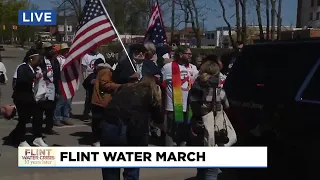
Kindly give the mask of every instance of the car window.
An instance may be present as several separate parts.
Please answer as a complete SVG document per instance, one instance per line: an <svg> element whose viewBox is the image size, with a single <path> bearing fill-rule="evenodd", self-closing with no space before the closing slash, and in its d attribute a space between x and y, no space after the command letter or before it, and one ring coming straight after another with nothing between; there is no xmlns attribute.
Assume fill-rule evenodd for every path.
<svg viewBox="0 0 320 180"><path fill-rule="evenodd" d="M296 100L301 101L320 104L320 83L319 85L320 79L320 58L318 61L310 71L308 75L306 76L305 80L300 89L297 95Z"/></svg>
<svg viewBox="0 0 320 180"><path fill-rule="evenodd" d="M229 73L227 79L226 85L225 87L228 92L228 96L240 98L244 100L249 98L254 100L263 101L264 96L262 96L264 89L263 85L265 82L267 76L266 71L267 66L266 65L270 59L262 54L260 54L264 52L258 53L253 53L254 51L249 48L241 54L233 64L232 69Z"/></svg>
<svg viewBox="0 0 320 180"><path fill-rule="evenodd" d="M320 52L316 49L319 47L319 43L294 43L290 44L281 44L262 46L254 46L245 48L241 56L235 61L224 86L229 97L234 99L241 100L267 101L277 99L277 101L289 99L294 100L295 97L299 88L314 65L319 57ZM310 95L313 90L306 90L305 98Z"/></svg>

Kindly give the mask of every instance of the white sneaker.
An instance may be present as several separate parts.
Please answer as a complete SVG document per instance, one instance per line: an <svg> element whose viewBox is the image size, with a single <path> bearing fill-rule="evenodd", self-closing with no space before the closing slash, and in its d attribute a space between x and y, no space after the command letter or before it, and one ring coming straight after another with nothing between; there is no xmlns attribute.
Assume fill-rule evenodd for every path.
<svg viewBox="0 0 320 180"><path fill-rule="evenodd" d="M97 142L93 143L93 146L98 147L100 147L100 142Z"/></svg>
<svg viewBox="0 0 320 180"><path fill-rule="evenodd" d="M20 147L30 147L30 145L25 141L24 141L20 143L19 146Z"/></svg>
<svg viewBox="0 0 320 180"><path fill-rule="evenodd" d="M40 147L48 147L48 145L44 142L42 138L35 138L35 140L33 142L34 145Z"/></svg>

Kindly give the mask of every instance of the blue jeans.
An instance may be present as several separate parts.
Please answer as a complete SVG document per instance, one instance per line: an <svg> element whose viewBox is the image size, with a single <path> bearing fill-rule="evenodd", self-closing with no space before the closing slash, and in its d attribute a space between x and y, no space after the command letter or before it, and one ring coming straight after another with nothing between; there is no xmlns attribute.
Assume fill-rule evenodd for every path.
<svg viewBox="0 0 320 180"><path fill-rule="evenodd" d="M68 120L70 116L70 112L72 101L72 99L67 99L67 100L61 95L58 100L56 104L56 107L54 113L54 121L64 121Z"/></svg>
<svg viewBox="0 0 320 180"><path fill-rule="evenodd" d="M216 180L218 179L218 175L220 171L220 169L218 168L197 168L197 180Z"/></svg>
<svg viewBox="0 0 320 180"><path fill-rule="evenodd" d="M146 136L132 136L130 132L129 132L131 128L128 128L128 126L123 124L116 125L105 122L101 122L101 146L147 146L148 144L148 140L147 136L148 134L146 132ZM120 168L102 168L102 170L103 180L120 180ZM139 168L124 168L123 176L124 180L139 180Z"/></svg>

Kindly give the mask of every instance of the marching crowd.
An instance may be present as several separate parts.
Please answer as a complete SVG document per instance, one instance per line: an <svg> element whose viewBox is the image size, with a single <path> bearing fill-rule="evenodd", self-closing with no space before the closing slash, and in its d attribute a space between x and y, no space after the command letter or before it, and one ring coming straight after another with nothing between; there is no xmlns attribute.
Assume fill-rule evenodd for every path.
<svg viewBox="0 0 320 180"><path fill-rule="evenodd" d="M95 49L91 52L83 56L81 60L83 76L82 84L86 92L85 105L83 115L84 120L91 119L92 133L92 146L148 146L149 131L156 126L161 127L162 135L165 146L232 146L236 141L236 134L224 110L229 106L226 94L223 89L223 84L226 77L220 71L224 66L217 55L209 55L205 57L198 55L193 55L190 48L176 43L166 48L157 48L151 41L144 44L136 44L129 46L128 56L119 54L117 58L113 53L106 54L106 58ZM59 84L62 69L69 49L68 45L63 43L58 46L45 42L38 47L32 48L27 52L22 64L18 66L13 78L13 93L12 97L19 117L17 126L9 135L10 142L23 147L30 146L25 137L27 123L32 123L32 130L34 137L33 145L44 147L48 146L43 139L43 134L58 134L52 127L57 126L73 125L70 119L72 99L65 99ZM198 169L197 178L202 179L216 179L220 169L211 168L207 169ZM104 180L120 179L120 169L115 168L109 169L102 169ZM139 169L124 169L123 175L126 179L139 180ZM41 127L45 120L45 128Z"/></svg>

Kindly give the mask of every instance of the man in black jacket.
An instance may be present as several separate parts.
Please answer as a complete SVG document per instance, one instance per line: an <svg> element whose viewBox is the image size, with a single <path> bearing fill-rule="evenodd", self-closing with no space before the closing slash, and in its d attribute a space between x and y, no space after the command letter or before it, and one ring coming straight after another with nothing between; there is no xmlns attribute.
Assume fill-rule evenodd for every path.
<svg viewBox="0 0 320 180"><path fill-rule="evenodd" d="M39 101L38 103L40 107L40 113L45 113L46 117L46 125L44 133L53 135L58 133L53 130L53 125L60 126L62 126L61 122L55 122L55 125L53 120L54 112L56 105L56 101L59 94L60 69L60 65L57 59L54 55L54 49L52 44L47 42L44 42L42 48L43 46L44 51L43 53L43 57L40 62L40 67L42 71L44 76L44 80L46 81L47 85L47 92L46 99L42 101Z"/></svg>
<svg viewBox="0 0 320 180"><path fill-rule="evenodd" d="M149 60L145 60L145 57L146 49L143 44L135 44L130 46L129 51L129 56L130 56L135 69L134 70L130 62L129 58L124 59L120 61L119 62L116 68L113 73L113 82L117 83L118 84L124 84L137 81L141 79L144 72L151 68L157 69L158 73L161 74L161 69L158 67L156 65L153 61Z"/></svg>

